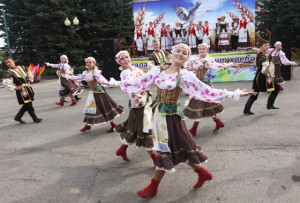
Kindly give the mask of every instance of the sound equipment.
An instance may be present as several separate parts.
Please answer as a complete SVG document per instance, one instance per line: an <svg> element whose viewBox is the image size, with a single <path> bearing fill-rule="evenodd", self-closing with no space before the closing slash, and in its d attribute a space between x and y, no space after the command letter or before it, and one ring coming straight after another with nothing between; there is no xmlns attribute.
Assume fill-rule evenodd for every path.
<svg viewBox="0 0 300 203"><path fill-rule="evenodd" d="M103 58L104 66L102 73L104 77L105 77L109 80L110 77L112 77L116 79L116 80L120 80L120 70L118 69L119 65L116 63L115 58L116 53L117 55L118 49L118 44L119 40L117 39L113 39L111 40L102 40L102 54Z"/></svg>
<svg viewBox="0 0 300 203"><path fill-rule="evenodd" d="M286 56L289 60L291 60L291 56L292 38L292 26L281 26L279 27L272 27L271 32L272 33L271 38L271 46L274 47L274 45L277 41L281 41L282 45L282 51L285 52ZM288 66L282 66L281 71L284 80L291 80L291 67L290 65Z"/></svg>

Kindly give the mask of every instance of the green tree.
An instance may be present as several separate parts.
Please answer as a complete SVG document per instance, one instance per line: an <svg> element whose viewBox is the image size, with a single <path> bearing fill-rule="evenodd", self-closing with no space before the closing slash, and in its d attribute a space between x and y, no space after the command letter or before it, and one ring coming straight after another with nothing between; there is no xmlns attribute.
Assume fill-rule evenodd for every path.
<svg viewBox="0 0 300 203"><path fill-rule="evenodd" d="M134 28L133 21L132 2L128 0L111 0L107 1L87 0L16 0L12 1L8 0L1 0L0 9L6 11L6 17L12 53L17 63L27 65L31 63L37 64L45 61L54 62L59 62L59 55L66 54L69 58L71 66L84 65L84 58L88 56L94 56L98 62L102 60L101 41L107 39L125 38L128 44L133 43L133 32ZM64 20L68 17L71 22L76 15L80 22L78 26L68 27L64 25ZM3 28L3 20L1 17L0 23ZM0 35L5 38L5 32ZM7 46L1 50L7 51Z"/></svg>
<svg viewBox="0 0 300 203"><path fill-rule="evenodd" d="M279 0L281 1L274 0L257 0L256 4L257 3L261 8L266 9L266 12L256 12L256 21L259 22L256 27L257 32L264 38L267 39L267 34L264 28L270 29L275 26L279 26L292 25L292 42L294 47L299 46L300 42L300 1L296 0Z"/></svg>

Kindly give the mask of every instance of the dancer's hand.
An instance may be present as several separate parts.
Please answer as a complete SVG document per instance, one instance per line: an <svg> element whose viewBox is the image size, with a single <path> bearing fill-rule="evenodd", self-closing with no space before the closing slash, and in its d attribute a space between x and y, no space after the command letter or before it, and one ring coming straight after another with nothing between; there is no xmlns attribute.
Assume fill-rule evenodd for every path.
<svg viewBox="0 0 300 203"><path fill-rule="evenodd" d="M297 66L298 64L294 61L292 62L291 63L292 66Z"/></svg>
<svg viewBox="0 0 300 203"><path fill-rule="evenodd" d="M230 63L230 67L236 68L240 68L242 67L238 64L236 64L232 63L231 65Z"/></svg>
<svg viewBox="0 0 300 203"><path fill-rule="evenodd" d="M48 66L51 64L48 62L44 62L45 65Z"/></svg>
<svg viewBox="0 0 300 203"><path fill-rule="evenodd" d="M246 89L244 89L240 91L240 97L251 95L257 96L256 95L259 93L255 92L247 92Z"/></svg>

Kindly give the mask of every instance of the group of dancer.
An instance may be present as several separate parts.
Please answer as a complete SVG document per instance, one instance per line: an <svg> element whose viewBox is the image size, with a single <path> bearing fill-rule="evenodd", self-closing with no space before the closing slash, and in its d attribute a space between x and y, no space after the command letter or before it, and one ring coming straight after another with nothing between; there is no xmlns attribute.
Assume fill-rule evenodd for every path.
<svg viewBox="0 0 300 203"><path fill-rule="evenodd" d="M133 144L146 150L151 158L156 168L150 183L146 188L137 192L139 196L144 198L157 195L158 186L166 172L174 172L177 165L181 163L186 163L199 175L193 188L200 188L204 182L212 179L213 175L200 164L207 160L207 156L202 152L202 148L197 145L192 135L195 135L199 120L204 117L212 117L216 124L215 132L225 126L216 115L223 110L223 106L219 103L227 99L239 100L241 96L251 95L249 99L257 98L259 91L274 91L276 85L270 72L269 61L265 55L268 50L268 41L261 40L260 51L257 58L258 67L253 86L254 92L248 92L238 89L233 92L225 89L214 89L206 75L206 71L211 68L224 70L229 67L238 67L233 64L223 64L217 63L208 54L209 48L207 44L198 44L199 56L198 60L188 60L192 50L185 44L179 44L172 47L171 63L164 63L151 69L149 72L145 73L132 65L129 53L125 51L120 51L115 58L121 69L121 81L117 81L112 78L108 81L97 67L95 59L91 57L85 58L86 71L76 77L68 72L66 61L62 60L62 64L57 66L47 63L46 64L53 67L60 67L60 83L65 89L60 90L68 93L59 92L61 99L69 95L73 101L72 94L82 92L72 81L86 81L90 89L84 110L85 114L84 122L85 126L79 131L84 132L91 129L91 125L104 124L110 122L111 126L108 132L116 131L121 139L121 146L116 152L116 156L121 156L124 161L130 161L126 153L129 144ZM26 109L36 123L41 121L35 114L31 103L34 98L33 92L29 81L32 80L30 73L20 66L16 66L12 58L7 58L5 62L9 68L8 73L3 82L10 91L16 90L19 103L24 105L14 119L19 122ZM106 92L107 87L118 87L129 96L129 117L122 123L117 125L112 121L123 113L123 107L117 104ZM183 110L178 100L183 90L191 98L186 108ZM185 121L185 117L196 120L192 129L188 130ZM158 93L156 97L152 102L150 88L155 85ZM268 109L274 109L274 97L268 104ZM252 114L250 110L245 107L244 114Z"/></svg>
<svg viewBox="0 0 300 203"><path fill-rule="evenodd" d="M208 21L198 21L198 24L196 24L191 20L185 29L182 24L178 22L175 23L175 27L171 29L170 24L161 23L161 28L155 28L153 22L149 22L149 26L144 31L142 26L138 24L135 27L134 38L139 56L145 55L146 49L148 55L152 53L154 49L153 42L154 39L158 39L160 42L162 50L171 50L172 46L177 44L184 43L189 45L193 53L195 53L197 48L198 44L207 43L209 50L213 50L211 41L211 37L213 32L215 33L215 45L214 50L216 51L220 50L224 52L230 48L233 50L246 50L251 48L250 45L249 28L253 22L246 18L246 14L241 12L241 20L236 16L233 17L230 25L226 20L226 16L222 16L218 18L215 27L210 26ZM146 45L144 49L144 44Z"/></svg>

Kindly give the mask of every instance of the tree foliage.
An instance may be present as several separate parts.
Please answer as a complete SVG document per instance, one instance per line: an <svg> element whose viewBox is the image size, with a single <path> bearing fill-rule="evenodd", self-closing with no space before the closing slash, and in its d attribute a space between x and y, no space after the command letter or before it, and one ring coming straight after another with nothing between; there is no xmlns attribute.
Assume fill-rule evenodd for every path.
<svg viewBox="0 0 300 203"><path fill-rule="evenodd" d="M40 63L45 61L54 62L58 62L60 55L64 54L68 55L71 65L79 66L84 64L84 58L91 56L95 57L97 61L102 60L101 41L105 39L113 39L124 38L128 44L133 43L133 34L134 28L132 6L131 1L127 0L111 0L107 1L87 0L1 0L0 9L5 11L11 49L13 56L19 64ZM72 21L74 17L78 18L80 22L78 26L73 25ZM67 17L71 22L71 26L68 27L64 25L64 21ZM1 27L4 30L3 18L0 19ZM7 44L1 51L8 52ZM1 36L6 39L5 32Z"/></svg>
<svg viewBox="0 0 300 203"><path fill-rule="evenodd" d="M261 8L266 10L266 12L256 12L256 21L259 22L256 27L256 29L262 37L266 38L267 34L264 28L270 29L275 26L279 26L292 25L292 42L294 47L299 47L300 43L300 1L298 0L257 0L256 2Z"/></svg>

